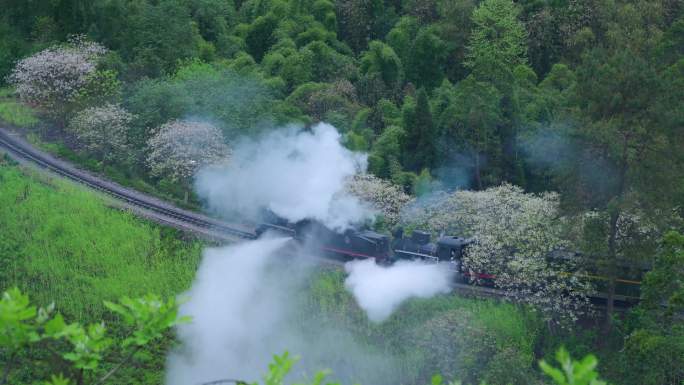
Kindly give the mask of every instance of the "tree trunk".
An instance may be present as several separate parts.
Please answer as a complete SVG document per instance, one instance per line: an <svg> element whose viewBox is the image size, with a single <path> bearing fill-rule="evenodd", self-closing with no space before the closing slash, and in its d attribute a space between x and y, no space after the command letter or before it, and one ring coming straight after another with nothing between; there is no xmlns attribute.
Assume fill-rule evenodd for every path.
<svg viewBox="0 0 684 385"><path fill-rule="evenodd" d="M616 207L611 209L608 245L608 266L606 270L608 279L608 289L606 301L606 311L603 331L606 336L612 329L612 316L614 312L614 306L617 272L617 247L616 242L618 230L618 224L622 208L622 201L625 190L626 182L626 177L628 165L627 152L628 149L626 137L623 145L617 192L615 199Z"/></svg>
<svg viewBox="0 0 684 385"><path fill-rule="evenodd" d="M188 203L189 193L189 189L187 188L185 189L184 190L184 197L183 201L185 205L186 204Z"/></svg>
<svg viewBox="0 0 684 385"><path fill-rule="evenodd" d="M475 170L474 174L477 188L478 190L482 190L481 170L480 165L480 157L479 153L475 152L474 155L475 166Z"/></svg>
<svg viewBox="0 0 684 385"><path fill-rule="evenodd" d="M612 316L614 312L614 303L616 280L617 255L616 248L617 226L620 214L619 209L616 209L614 213L611 213L610 222L610 230L608 244L608 265L606 270L606 274L608 278L608 283L606 303L606 311L603 331L606 335L611 331L612 325Z"/></svg>

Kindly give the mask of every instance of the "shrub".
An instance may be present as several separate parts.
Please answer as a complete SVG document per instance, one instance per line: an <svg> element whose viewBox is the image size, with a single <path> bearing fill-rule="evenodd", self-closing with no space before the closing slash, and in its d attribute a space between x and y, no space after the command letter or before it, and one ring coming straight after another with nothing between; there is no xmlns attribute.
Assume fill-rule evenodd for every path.
<svg viewBox="0 0 684 385"><path fill-rule="evenodd" d="M9 82L14 85L21 100L29 104L43 108L49 115L62 121L73 106L81 90L97 79L97 62L108 50L98 43L86 41L81 35L71 39L68 44L53 46L19 61L13 71L8 78Z"/></svg>
<svg viewBox="0 0 684 385"><path fill-rule="evenodd" d="M82 146L95 155L102 163L103 168L107 161L125 158L128 145L127 138L129 126L134 116L118 105L110 104L103 105L105 106L88 108L79 112L70 122L69 128L78 138Z"/></svg>

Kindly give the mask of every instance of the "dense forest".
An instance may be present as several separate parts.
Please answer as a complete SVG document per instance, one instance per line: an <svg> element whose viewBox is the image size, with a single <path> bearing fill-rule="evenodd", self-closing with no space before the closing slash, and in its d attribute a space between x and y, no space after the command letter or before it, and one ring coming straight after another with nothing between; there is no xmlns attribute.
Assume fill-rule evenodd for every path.
<svg viewBox="0 0 684 385"><path fill-rule="evenodd" d="M128 185L198 208L201 201L192 191L193 173L201 166L228 155L235 142L293 124L309 127L324 121L340 130L345 148L368 154L368 184L401 205L415 198L451 193L452 200L416 214L412 219L435 233L445 229L467 230L494 229L520 238L491 237L489 245L513 243L512 249L541 254L562 243L596 259L609 295L605 312L588 331L570 331L553 322L535 324L532 341L525 349L525 357L547 357L562 340L576 356L594 351L607 366L603 372L616 384L680 384L684 379L684 262L682 232L684 228L684 2L677 0L109 0L0 1L0 121L27 131L30 139L45 148ZM642 287L642 303L621 317L612 313L619 266L627 262L651 267ZM141 231L156 246L148 253L177 255L185 247L197 259L197 245L177 245L154 229ZM32 254L20 247L23 228L12 221L17 236L1 233L0 256ZM376 227L387 233L404 222L393 205ZM30 294L49 304L45 293L68 299L68 292L49 285ZM97 319L103 315L66 301L74 318ZM18 175L0 168L0 192L4 181L13 181L12 200L21 188ZM147 289L169 296L187 287L164 282ZM471 264L486 263L488 241L483 238L481 256L473 252ZM496 384L515 369L496 369L489 381ZM492 348L513 368L531 363L505 357L505 351ZM94 297L111 300L127 292L118 289ZM473 212L489 213L475 223L464 217ZM555 288L557 294L581 289L567 284ZM0 274L2 281L19 283L25 278ZM186 282L196 262L181 271ZM163 281L175 272L161 265ZM552 235L537 236L536 229L553 229ZM194 138L190 144L177 138L184 133ZM541 277L531 267L525 277ZM519 290L520 282L512 280L506 284ZM448 218L435 218L439 211L449 212ZM525 383L527 372L513 382Z"/></svg>

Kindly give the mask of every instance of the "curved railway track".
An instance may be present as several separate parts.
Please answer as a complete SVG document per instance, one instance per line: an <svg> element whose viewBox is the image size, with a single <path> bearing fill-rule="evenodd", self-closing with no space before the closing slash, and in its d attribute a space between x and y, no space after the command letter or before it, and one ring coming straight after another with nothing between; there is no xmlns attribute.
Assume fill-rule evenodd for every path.
<svg viewBox="0 0 684 385"><path fill-rule="evenodd" d="M69 179L112 197L118 202L120 207L127 208L149 219L184 230L188 230L208 238L219 241L234 241L240 239L254 239L256 236L253 229L241 224L223 222L203 215L179 208L154 197L129 189L110 181L105 180L75 167L48 154L35 148L24 140L0 127L0 147L18 162L24 163L28 162L44 170L63 178Z"/></svg>
<svg viewBox="0 0 684 385"><path fill-rule="evenodd" d="M113 198L117 203L118 207L131 210L136 214L159 223L194 233L211 240L221 242L231 242L248 239L256 239L254 228L243 224L223 222L201 214L182 209L156 198L122 186L116 183L101 178L75 167L69 163L56 158L36 148L21 138L0 126L0 151L2 150L15 160L21 163L33 165L58 176L79 183ZM481 297L505 297L503 292L493 288L457 283L453 285L455 291L462 295ZM336 266L344 265L340 261L323 257L319 257L326 264Z"/></svg>

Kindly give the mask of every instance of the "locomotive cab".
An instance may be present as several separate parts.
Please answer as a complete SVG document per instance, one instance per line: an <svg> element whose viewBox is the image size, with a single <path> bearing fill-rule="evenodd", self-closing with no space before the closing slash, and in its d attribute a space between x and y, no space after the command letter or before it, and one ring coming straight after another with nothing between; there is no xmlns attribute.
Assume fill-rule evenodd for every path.
<svg viewBox="0 0 684 385"><path fill-rule="evenodd" d="M437 256L440 261L461 261L464 254L465 248L473 242L468 239L452 236L443 236L437 242Z"/></svg>
<svg viewBox="0 0 684 385"><path fill-rule="evenodd" d="M457 273L457 278L460 282L464 279L463 274L462 260L468 246L474 242L472 240L453 236L442 236L437 242L437 246L436 255L439 261L442 262L449 263L451 269Z"/></svg>

